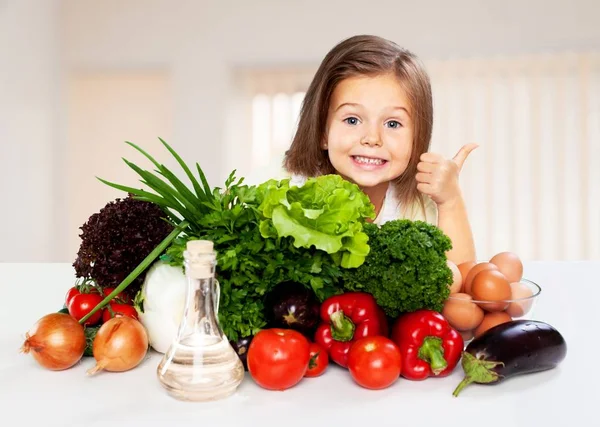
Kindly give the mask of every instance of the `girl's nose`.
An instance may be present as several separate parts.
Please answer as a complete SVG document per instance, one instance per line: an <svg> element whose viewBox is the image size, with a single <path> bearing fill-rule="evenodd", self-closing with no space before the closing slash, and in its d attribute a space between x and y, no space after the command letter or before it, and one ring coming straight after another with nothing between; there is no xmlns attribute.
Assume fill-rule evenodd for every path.
<svg viewBox="0 0 600 427"><path fill-rule="evenodd" d="M369 146L371 147L380 146L382 145L382 141L380 136L377 131L372 131L362 137L361 142L360 140L361 145Z"/></svg>

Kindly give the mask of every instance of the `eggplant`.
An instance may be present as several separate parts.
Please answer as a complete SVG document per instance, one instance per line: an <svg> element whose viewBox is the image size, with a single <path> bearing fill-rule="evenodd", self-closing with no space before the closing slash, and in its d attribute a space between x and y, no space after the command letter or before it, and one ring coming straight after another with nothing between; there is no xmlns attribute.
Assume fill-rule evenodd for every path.
<svg viewBox="0 0 600 427"><path fill-rule="evenodd" d="M471 383L486 384L497 384L509 378L519 375L533 373L552 369L558 366L566 356L567 348L565 340L558 330L546 323L532 320L514 320L495 326L470 342L463 352L461 363L466 376L453 392L453 396L458 396L462 389Z"/></svg>
<svg viewBox="0 0 600 427"><path fill-rule="evenodd" d="M320 304L316 296L313 291L300 283L292 282L284 282L277 285L268 295L265 303L267 319L271 327L285 328L297 330L306 336L312 339L320 318Z"/></svg>
<svg viewBox="0 0 600 427"><path fill-rule="evenodd" d="M247 355L250 344L254 336L250 336L248 337L242 337L235 341L230 341L230 343L240 359L244 367L245 371L248 371L247 364Z"/></svg>

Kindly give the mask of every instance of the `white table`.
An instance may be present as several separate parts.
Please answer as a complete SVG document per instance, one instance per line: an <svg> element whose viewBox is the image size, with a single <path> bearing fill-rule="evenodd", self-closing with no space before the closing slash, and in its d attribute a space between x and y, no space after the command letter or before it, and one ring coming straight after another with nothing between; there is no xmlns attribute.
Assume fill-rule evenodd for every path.
<svg viewBox="0 0 600 427"><path fill-rule="evenodd" d="M567 358L554 370L514 378L493 386L469 385L456 399L451 393L463 376L460 364L450 377L416 382L400 379L390 388L379 391L365 390L354 384L346 371L332 365L323 377L304 379L294 388L281 392L266 391L258 387L247 374L236 394L222 401L207 403L180 402L167 395L158 383L155 369L162 355L152 352L136 369L123 373L101 373L88 378L84 371L95 364L93 358L84 358L80 364L66 371L52 372L39 367L31 356L18 353L26 331L43 315L61 308L65 293L74 281L74 272L70 264L0 264L0 288L2 292L0 318L0 412L3 426L37 425L66 427L71 426L209 426L231 425L314 426L455 426L507 427L521 426L600 425L597 410L600 405L600 339L598 326L600 315L600 262L537 263L525 264L525 277L538 282L543 290L535 310L534 317L552 324L564 335L568 345Z"/></svg>

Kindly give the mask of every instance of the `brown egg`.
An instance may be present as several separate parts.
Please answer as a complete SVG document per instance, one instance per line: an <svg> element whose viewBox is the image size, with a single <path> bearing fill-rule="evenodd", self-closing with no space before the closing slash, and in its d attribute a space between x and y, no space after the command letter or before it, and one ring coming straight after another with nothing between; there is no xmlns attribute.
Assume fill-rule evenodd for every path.
<svg viewBox="0 0 600 427"><path fill-rule="evenodd" d="M472 294L472 283L473 279L479 272L490 269L497 270L497 265L487 262L480 262L471 268L468 273L464 282L463 288L463 292L468 294Z"/></svg>
<svg viewBox="0 0 600 427"><path fill-rule="evenodd" d="M474 331L472 330L468 330L466 331L459 331L459 332L462 337L464 342L466 342L474 338Z"/></svg>
<svg viewBox="0 0 600 427"><path fill-rule="evenodd" d="M507 307L511 298L511 288L509 283L503 275L497 270L491 269L479 272L474 278L472 283L471 294L474 300L486 302L478 303L485 311L502 311Z"/></svg>
<svg viewBox="0 0 600 427"><path fill-rule="evenodd" d="M480 325L475 329L474 334L476 338L488 330L495 326L512 320L510 316L505 312L502 311L498 312L486 313Z"/></svg>
<svg viewBox="0 0 600 427"><path fill-rule="evenodd" d="M513 317L521 317L528 313L533 303L533 298L530 298L533 296L533 292L526 283L516 282L514 283L510 283L511 291L511 300L517 300L525 298L529 298L520 301L515 301L510 303L506 309L506 313Z"/></svg>
<svg viewBox="0 0 600 427"><path fill-rule="evenodd" d="M450 293L452 294L460 292L462 288L462 276L460 271L456 264L449 260L447 260L447 264L451 271L452 271L453 277L453 281L450 285Z"/></svg>
<svg viewBox="0 0 600 427"><path fill-rule="evenodd" d="M522 262L519 257L515 253L506 251L499 253L492 257L489 262L497 266L498 270L503 273L509 282L509 283L518 282L522 279L523 271L523 266Z"/></svg>
<svg viewBox="0 0 600 427"><path fill-rule="evenodd" d="M466 279L467 276L470 270L477 264L476 262L468 261L469 262L465 262L458 265L458 268L461 274L462 280L462 285L461 292L465 292L464 287Z"/></svg>
<svg viewBox="0 0 600 427"><path fill-rule="evenodd" d="M452 295L452 297L446 300L442 312L442 316L449 322L451 326L459 331L471 330L477 327L483 319L484 314L482 309L476 304L472 302L472 298L470 295L462 293L457 293Z"/></svg>

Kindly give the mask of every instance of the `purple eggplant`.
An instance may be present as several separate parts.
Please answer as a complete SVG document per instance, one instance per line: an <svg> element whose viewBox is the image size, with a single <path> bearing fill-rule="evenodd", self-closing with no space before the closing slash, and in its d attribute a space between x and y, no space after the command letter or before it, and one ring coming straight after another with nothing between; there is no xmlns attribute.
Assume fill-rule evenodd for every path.
<svg viewBox="0 0 600 427"><path fill-rule="evenodd" d="M509 378L519 375L538 372L552 369L558 366L566 356L567 348L566 342L560 332L547 323L531 320L515 320L495 326L470 342L463 353L461 363L466 376L452 393L456 398L462 389L471 383L488 384L497 384Z"/></svg>
<svg viewBox="0 0 600 427"><path fill-rule="evenodd" d="M319 322L319 315L320 305L318 300L312 290L299 283L293 282L285 282L279 284L269 295L266 301L267 318L270 326L297 330L311 339Z"/></svg>
<svg viewBox="0 0 600 427"><path fill-rule="evenodd" d="M235 341L230 341L231 345L236 352L242 363L244 367L245 371L247 371L247 353L251 342L254 336L250 336L248 337L242 337Z"/></svg>

